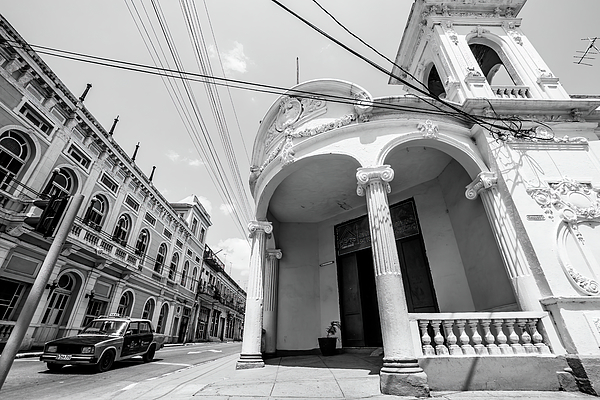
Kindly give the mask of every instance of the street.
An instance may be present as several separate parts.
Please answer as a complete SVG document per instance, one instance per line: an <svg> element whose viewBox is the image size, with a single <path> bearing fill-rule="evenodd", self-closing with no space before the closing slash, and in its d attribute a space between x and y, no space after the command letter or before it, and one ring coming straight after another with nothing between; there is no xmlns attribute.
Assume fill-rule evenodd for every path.
<svg viewBox="0 0 600 400"><path fill-rule="evenodd" d="M50 372L46 367L45 363L39 361L37 357L16 359L0 392L0 399L55 399L74 398L74 394L80 394L82 398L111 398L118 395L120 391L127 391L142 382L149 381L199 365L214 362L216 367L220 358L239 352L241 347L241 343L228 343L208 342L179 346L166 347L156 353L154 361L146 364L142 361L141 357L121 362L116 362L110 371L103 373L96 373L90 368L68 366L57 372ZM149 385L149 391L153 386Z"/></svg>

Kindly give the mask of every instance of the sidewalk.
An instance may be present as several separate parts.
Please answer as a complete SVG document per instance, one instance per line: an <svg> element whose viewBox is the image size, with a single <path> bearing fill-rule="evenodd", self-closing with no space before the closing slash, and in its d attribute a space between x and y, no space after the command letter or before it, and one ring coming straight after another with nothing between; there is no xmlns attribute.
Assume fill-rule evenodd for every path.
<svg viewBox="0 0 600 400"><path fill-rule="evenodd" d="M379 392L379 371L381 364L381 357L372 357L362 354L342 354L331 357L311 356L280 357L267 360L265 368L245 370L235 370L235 364L239 356L236 354L207 363L183 369L171 374L133 384L116 393L112 393L105 398L124 400L137 399L166 399L227 400L234 399L243 400L340 399L362 399L383 400L408 399L411 397L403 397L383 395ZM558 400L563 399L592 399L596 397L577 392L471 391L473 392L431 392L432 398L452 400L515 399Z"/></svg>

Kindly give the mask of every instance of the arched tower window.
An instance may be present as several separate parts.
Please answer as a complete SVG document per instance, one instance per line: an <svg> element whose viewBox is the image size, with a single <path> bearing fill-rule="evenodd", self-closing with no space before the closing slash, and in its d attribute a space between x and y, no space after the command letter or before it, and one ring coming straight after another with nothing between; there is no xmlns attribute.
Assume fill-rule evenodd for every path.
<svg viewBox="0 0 600 400"><path fill-rule="evenodd" d="M84 219L84 223L88 224L97 230L100 230L105 215L107 211L107 201L104 197L100 195L95 195L91 200L85 215Z"/></svg>
<svg viewBox="0 0 600 400"><path fill-rule="evenodd" d="M167 251L167 247L166 244L162 243L159 247L156 257L155 265L154 270L155 272L162 273Z"/></svg>
<svg viewBox="0 0 600 400"><path fill-rule="evenodd" d="M15 131L10 130L0 134L0 189L5 190L15 176L17 176L26 162L30 153L25 139Z"/></svg>
<svg viewBox="0 0 600 400"><path fill-rule="evenodd" d="M113 239L122 245L125 246L127 242L129 232L131 225L131 220L129 216L124 214L119 217L113 235Z"/></svg>
<svg viewBox="0 0 600 400"><path fill-rule="evenodd" d="M432 64L429 73L427 77L427 87L432 94L442 99L446 98L446 94L444 86L441 78L434 64Z"/></svg>
<svg viewBox="0 0 600 400"><path fill-rule="evenodd" d="M172 258L169 271L168 279L172 281L174 281L175 280L178 266L179 257L178 253L174 253L172 257Z"/></svg>
<svg viewBox="0 0 600 400"><path fill-rule="evenodd" d="M506 85L514 85L518 84L515 78L509 73L503 60L499 53L491 47L485 44L479 43L471 43L469 46L473 54L487 81L491 85L493 81L495 84Z"/></svg>

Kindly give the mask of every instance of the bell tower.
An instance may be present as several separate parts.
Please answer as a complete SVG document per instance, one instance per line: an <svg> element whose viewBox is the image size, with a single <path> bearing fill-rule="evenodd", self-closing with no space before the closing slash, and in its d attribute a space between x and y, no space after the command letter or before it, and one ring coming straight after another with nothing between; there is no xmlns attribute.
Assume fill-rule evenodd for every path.
<svg viewBox="0 0 600 400"><path fill-rule="evenodd" d="M393 67L394 74L417 86L421 86L415 79L425 84L430 91L442 98L459 103L475 98L542 99L570 99L568 94L521 30L521 19L517 17L527 0L415 0L396 59L396 64L403 68ZM400 84L397 79L391 77L389 84ZM411 93L414 89L406 88Z"/></svg>

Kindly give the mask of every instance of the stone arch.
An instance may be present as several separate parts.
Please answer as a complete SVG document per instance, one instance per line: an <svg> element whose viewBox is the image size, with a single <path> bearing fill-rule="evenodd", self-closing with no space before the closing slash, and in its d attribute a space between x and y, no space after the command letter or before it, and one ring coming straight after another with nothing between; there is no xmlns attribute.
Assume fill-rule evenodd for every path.
<svg viewBox="0 0 600 400"><path fill-rule="evenodd" d="M466 36L466 40L473 54L489 84L491 84L495 75L499 71L500 66L504 66L510 78L515 85L523 85L524 83L514 64L511 60L514 57L510 57L510 48L502 38L488 32L479 35L472 33Z"/></svg>
<svg viewBox="0 0 600 400"><path fill-rule="evenodd" d="M27 182L38 165L41 158L42 151L39 139L34 135L28 134L29 129L19 125L7 125L0 128L0 135L8 131L15 131L22 135L29 145L29 149L31 154L23 167L22 174L18 179L23 182Z"/></svg>
<svg viewBox="0 0 600 400"><path fill-rule="evenodd" d="M122 293L119 299L118 308L119 313L123 316L127 316L131 317L131 314L134 308L136 298L135 293L132 289L125 289ZM123 297L127 299L127 306L122 308L122 301Z"/></svg>

